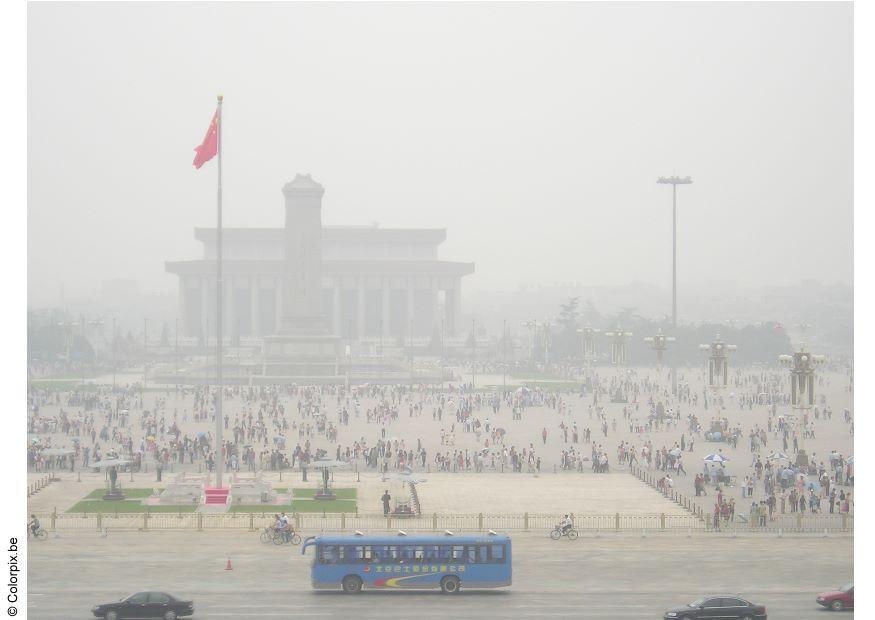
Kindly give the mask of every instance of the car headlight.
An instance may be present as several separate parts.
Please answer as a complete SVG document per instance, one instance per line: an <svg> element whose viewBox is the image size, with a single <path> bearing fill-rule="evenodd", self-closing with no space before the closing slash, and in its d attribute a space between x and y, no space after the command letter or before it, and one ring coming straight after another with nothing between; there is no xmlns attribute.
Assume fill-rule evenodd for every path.
<svg viewBox="0 0 875 620"><path fill-rule="evenodd" d="M677 617L677 612L669 612L665 615L668 617Z"/></svg>

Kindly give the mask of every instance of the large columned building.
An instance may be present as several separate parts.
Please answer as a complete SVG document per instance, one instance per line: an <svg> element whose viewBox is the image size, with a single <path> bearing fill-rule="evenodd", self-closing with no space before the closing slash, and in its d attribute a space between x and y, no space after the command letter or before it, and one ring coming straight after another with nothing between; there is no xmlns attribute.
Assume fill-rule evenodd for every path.
<svg viewBox="0 0 875 620"><path fill-rule="evenodd" d="M461 277L474 272L474 264L438 260L438 247L446 238L446 229L396 229L374 226L321 226L321 200L325 189L308 175L299 175L283 187L286 215L284 228L223 228L223 301L224 333L231 338L259 338L296 330L314 329L353 341L381 338L427 338L442 328L448 336L459 335ZM180 331L184 337L198 338L215 333L216 301L216 228L195 228L195 238L204 245L201 259L166 262L166 271L178 275Z"/></svg>

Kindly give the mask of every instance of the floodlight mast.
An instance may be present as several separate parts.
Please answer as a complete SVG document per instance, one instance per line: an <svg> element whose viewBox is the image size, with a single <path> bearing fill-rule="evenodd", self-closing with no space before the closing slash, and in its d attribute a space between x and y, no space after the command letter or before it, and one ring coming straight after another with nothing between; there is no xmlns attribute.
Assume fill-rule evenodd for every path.
<svg viewBox="0 0 875 620"><path fill-rule="evenodd" d="M677 262L676 257L677 240L676 229L677 218L676 199L676 195L677 185L688 184L692 184L692 180L690 176L682 177L673 176L669 177L660 177L656 180L658 184L672 184L673 198L672 239L672 322L673 330L676 335L677 329L677 287L676 266ZM672 359L671 367L672 383L672 391L673 395L677 396L677 367L676 360Z"/></svg>

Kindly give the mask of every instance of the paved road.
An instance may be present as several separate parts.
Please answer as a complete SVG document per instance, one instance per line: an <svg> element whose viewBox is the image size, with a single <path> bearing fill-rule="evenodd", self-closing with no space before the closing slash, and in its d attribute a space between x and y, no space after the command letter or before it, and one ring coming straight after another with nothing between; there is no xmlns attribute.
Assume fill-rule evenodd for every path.
<svg viewBox="0 0 875 620"><path fill-rule="evenodd" d="M535 535L514 536L514 585L507 590L479 592L463 591L454 598L431 592L366 592L355 598L332 592L315 592L309 589L309 560L291 548L261 545L253 534L116 533L104 540L91 535L55 539L30 547L28 618L69 620L88 617L91 604L116 599L140 589L166 590L195 600L197 619L296 617L410 618L412 614L425 618L602 618L633 619L660 618L663 610L710 591L738 593L767 606L771 619L800 620L834 618L814 604L815 593L853 579L852 539L848 538L668 538L604 538L554 542ZM234 571L224 571L227 556L231 557Z"/></svg>

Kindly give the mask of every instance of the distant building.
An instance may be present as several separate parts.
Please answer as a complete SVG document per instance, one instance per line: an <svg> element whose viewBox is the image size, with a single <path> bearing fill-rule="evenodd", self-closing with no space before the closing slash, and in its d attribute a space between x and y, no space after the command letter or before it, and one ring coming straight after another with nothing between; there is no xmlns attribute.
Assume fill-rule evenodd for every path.
<svg viewBox="0 0 875 620"><path fill-rule="evenodd" d="M448 335L459 334L461 278L474 272L474 264L438 260L438 247L446 238L446 229L389 229L372 226L321 226L321 200L325 189L308 175L299 175L284 186L286 225L282 228L223 228L223 269L224 273L223 330L227 337L262 337L297 329L308 321L343 339L358 340L381 337L409 338L425 338L443 325ZM195 228L194 237L204 245L201 259L167 262L165 270L178 276L180 330L185 337L199 337L214 330L216 313L216 228ZM315 279L322 287L313 286Z"/></svg>

